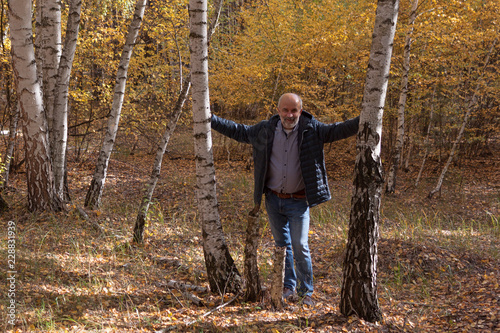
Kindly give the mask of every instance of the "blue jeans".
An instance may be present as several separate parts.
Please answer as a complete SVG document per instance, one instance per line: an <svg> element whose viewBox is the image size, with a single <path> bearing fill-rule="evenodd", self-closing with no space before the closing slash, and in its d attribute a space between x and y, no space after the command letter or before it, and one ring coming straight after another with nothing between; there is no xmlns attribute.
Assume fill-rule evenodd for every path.
<svg viewBox="0 0 500 333"><path fill-rule="evenodd" d="M294 290L297 288L297 292L299 296L312 295L313 291L313 277L311 257L308 245L308 237L310 217L309 214L309 208L306 200L293 198L287 199L281 199L271 192L266 192L266 208L270 222L270 226L276 245L281 247L286 246L284 287ZM295 260L295 270L294 267L294 258Z"/></svg>

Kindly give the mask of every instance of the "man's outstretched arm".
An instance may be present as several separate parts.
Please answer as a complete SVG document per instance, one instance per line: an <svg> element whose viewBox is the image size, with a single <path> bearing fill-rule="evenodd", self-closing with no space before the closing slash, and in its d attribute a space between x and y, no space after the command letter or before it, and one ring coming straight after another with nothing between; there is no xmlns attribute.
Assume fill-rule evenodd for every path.
<svg viewBox="0 0 500 333"><path fill-rule="evenodd" d="M239 142L244 143L250 143L249 132L250 126L237 123L233 121L222 118L212 114L211 123L212 128L218 132Z"/></svg>
<svg viewBox="0 0 500 333"><path fill-rule="evenodd" d="M357 134L359 126L359 115L358 117L341 122L330 124L326 124L320 123L318 128L319 134L323 141L324 142L331 142L347 138L356 134Z"/></svg>

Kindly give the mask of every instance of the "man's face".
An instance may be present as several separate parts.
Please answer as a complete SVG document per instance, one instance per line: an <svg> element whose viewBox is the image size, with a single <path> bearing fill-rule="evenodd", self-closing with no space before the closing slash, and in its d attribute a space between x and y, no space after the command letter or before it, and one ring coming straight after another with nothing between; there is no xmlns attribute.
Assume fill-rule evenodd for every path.
<svg viewBox="0 0 500 333"><path fill-rule="evenodd" d="M284 129L291 130L296 126L299 120L302 110L300 100L297 96L291 95L285 95L281 100L278 106L278 112Z"/></svg>

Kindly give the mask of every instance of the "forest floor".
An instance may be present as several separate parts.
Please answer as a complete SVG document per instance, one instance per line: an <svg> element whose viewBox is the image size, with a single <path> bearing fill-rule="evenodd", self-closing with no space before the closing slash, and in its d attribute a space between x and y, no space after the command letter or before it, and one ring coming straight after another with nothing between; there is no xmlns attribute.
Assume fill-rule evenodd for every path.
<svg viewBox="0 0 500 333"><path fill-rule="evenodd" d="M69 181L73 203L66 212L35 214L26 211L26 192L24 174L12 175L11 189L4 195L12 208L2 215L0 254L4 268L0 272L0 293L0 332L144 332L159 331L194 332L500 332L500 159L498 154L461 162L450 169L441 192L431 200L426 195L435 185L442 167L435 161L430 161L419 188L412 187L419 169L418 162L410 166L410 172L400 172L396 194L383 196L378 247L378 298L384 318L382 322L370 323L353 316L346 318L339 311L343 256L347 237L355 149L352 141L327 148L327 165L333 199L311 210L310 246L312 253L315 278L314 307L307 307L291 302L282 310L272 310L268 299L253 303L231 294L214 294L206 291L208 284L204 267L201 232L194 194L195 175L193 158L183 150L181 139L173 138L163 164L162 173L148 216L144 244L132 243L132 231L144 185L148 178L154 156L117 150L110 162L101 208L87 212L88 219L79 214L94 170L96 152L69 164ZM239 270L243 274L243 254L247 213L252 207L253 178L244 158L244 150L227 147L216 138L215 146L218 198L222 223L229 248ZM273 243L264 211L261 215L262 235L259 256L260 272L264 287L269 288ZM8 267L7 220L15 227L15 267ZM15 292L15 325L9 324L9 299L8 292ZM203 288L186 292L176 289L172 281ZM15 284L10 278L14 270Z"/></svg>

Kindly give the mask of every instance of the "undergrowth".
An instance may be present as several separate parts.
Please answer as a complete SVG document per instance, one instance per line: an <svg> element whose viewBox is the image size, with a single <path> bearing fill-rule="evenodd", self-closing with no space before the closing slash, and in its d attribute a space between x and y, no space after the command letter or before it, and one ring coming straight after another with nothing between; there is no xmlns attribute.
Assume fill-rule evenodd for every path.
<svg viewBox="0 0 500 333"><path fill-rule="evenodd" d="M500 276L500 259L498 247L500 235L499 216L493 213L498 206L494 197L483 197L479 207L462 196L458 202L474 212L459 209L443 197L433 202L418 199L415 192L384 195L381 208L378 274L378 288L380 305L385 316L384 322L373 324L354 318L344 318L338 311L342 279L342 266L349 225L351 187L347 181L331 181L333 200L311 209L310 247L312 252L315 277L315 307L306 309L294 304L283 311L271 311L265 302L247 303L240 299L208 315L209 311L231 299L233 295L220 295L203 292L196 293L203 303L196 305L181 292L166 285L172 280L208 288L204 264L202 238L194 196L194 178L176 173L183 165L173 165L159 185L148 213L144 244L132 243L132 231L138 208L144 176L137 173L122 177L120 181L106 185L102 208L88 212L90 220L83 219L76 208L83 203L84 191L75 191L74 205L67 212L35 214L25 211L22 190L8 195L13 208L2 216L2 221L14 221L16 228L16 319L14 327L6 321L8 303L2 301L0 330L18 332L106 331L121 332L153 331L171 327L178 331L208 332L377 331L486 331L498 329L499 312L494 295ZM252 174L224 165L224 171L218 174L219 205L222 223L232 257L243 274L244 236L247 214L252 207ZM262 228L259 264L263 285L269 288L273 242L264 212L260 218ZM2 227L0 257L6 262L8 249L6 229ZM8 270L1 270L0 279L6 282ZM7 295L5 282L1 285L2 295Z"/></svg>

